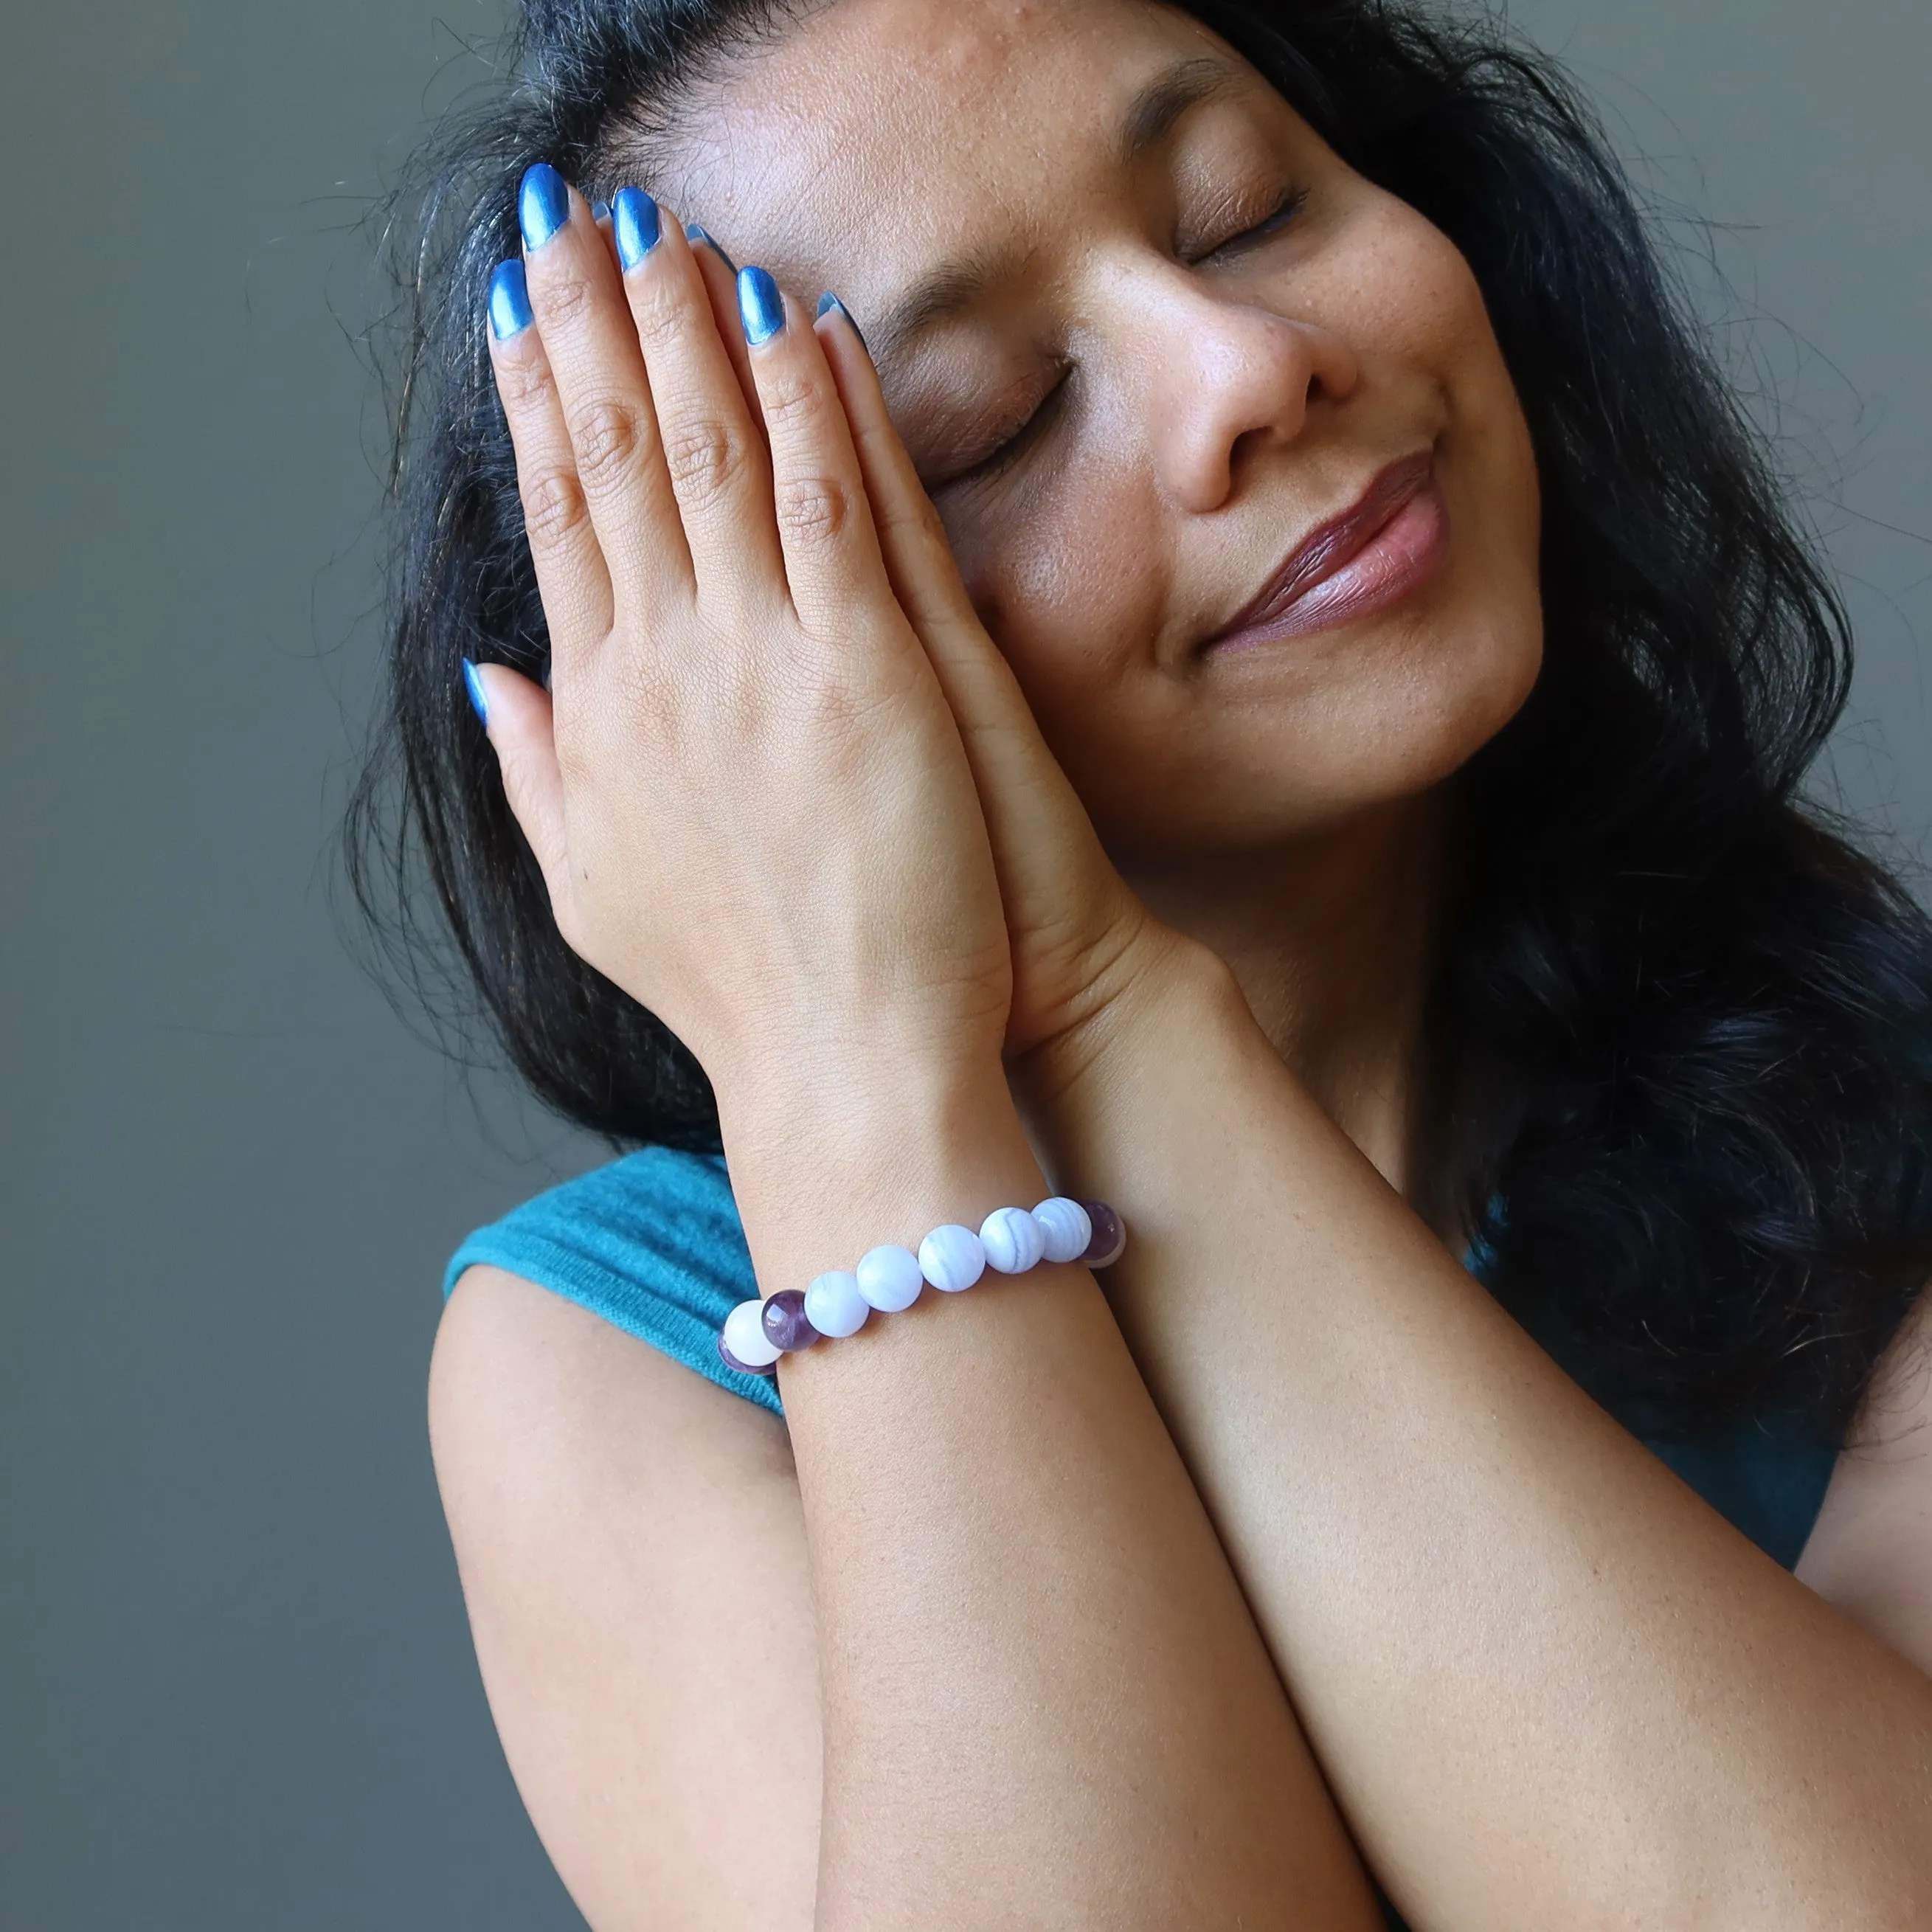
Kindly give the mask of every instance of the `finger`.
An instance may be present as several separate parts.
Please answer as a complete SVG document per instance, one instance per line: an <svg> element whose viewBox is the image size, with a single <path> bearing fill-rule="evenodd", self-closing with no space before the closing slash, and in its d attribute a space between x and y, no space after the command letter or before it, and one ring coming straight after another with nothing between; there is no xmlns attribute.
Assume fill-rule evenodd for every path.
<svg viewBox="0 0 1932 1932"><path fill-rule="evenodd" d="M549 634L553 665L583 656L609 632L612 620L612 586L590 521L550 367L529 303L524 263L514 258L500 265L492 279L488 302L490 350L495 382L511 434L526 535Z"/></svg>
<svg viewBox="0 0 1932 1932"><path fill-rule="evenodd" d="M890 585L932 658L962 728L999 727L1037 736L1036 727L1016 680L982 626L957 568L942 524L890 419L877 374L856 325L835 296L821 300L814 329L839 393Z"/></svg>
<svg viewBox="0 0 1932 1932"><path fill-rule="evenodd" d="M736 602L782 590L782 564L770 508L769 469L764 443L716 317L712 297L691 240L640 191L626 190L617 212L620 248L625 248L627 217L640 224L634 250L627 249L624 284L656 410L658 435L700 599Z"/></svg>
<svg viewBox="0 0 1932 1932"><path fill-rule="evenodd" d="M724 250L702 226L691 224L685 230L710 298L721 340L739 377L741 390L755 424L760 420L758 398L751 372L749 348L740 316L737 294L737 266Z"/></svg>
<svg viewBox="0 0 1932 1932"><path fill-rule="evenodd" d="M816 328L839 387L889 580L926 648L964 741L994 850L1010 926L1037 934L1106 930L1107 911L1130 896L1106 856L1084 807L1042 736L1017 680L974 611L938 514L890 419L875 370L850 316L833 297L821 304Z"/></svg>
<svg viewBox="0 0 1932 1932"><path fill-rule="evenodd" d="M656 610L672 595L689 595L692 579L676 503L663 461L650 391L612 253L583 200L553 168L541 163L526 172L518 197L530 304L551 370L582 498L605 560L617 606L631 614Z"/></svg>
<svg viewBox="0 0 1932 1932"><path fill-rule="evenodd" d="M740 307L770 457L776 520L792 602L808 628L823 636L836 636L865 598L875 602L890 594L856 454L838 386L814 329L802 326L768 272L750 266L737 278Z"/></svg>
<svg viewBox="0 0 1932 1932"><path fill-rule="evenodd" d="M554 906L560 891L568 891L569 877L562 781L555 748L550 697L532 681L503 665L466 665L466 678L498 760L507 802L544 874Z"/></svg>

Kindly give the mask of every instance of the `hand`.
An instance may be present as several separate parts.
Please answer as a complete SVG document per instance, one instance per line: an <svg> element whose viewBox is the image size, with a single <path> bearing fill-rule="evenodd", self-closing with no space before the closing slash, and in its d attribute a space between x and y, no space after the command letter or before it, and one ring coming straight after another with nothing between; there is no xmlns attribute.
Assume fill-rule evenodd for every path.
<svg viewBox="0 0 1932 1932"><path fill-rule="evenodd" d="M862 346L835 312L814 328L754 271L744 278L764 339L747 352L727 268L640 196L621 210L632 244L656 225L659 238L622 273L584 202L542 169L524 191L529 326L492 344L553 653L550 694L500 665L480 674L508 800L542 868L561 933L575 951L661 1017L698 1057L727 1104L757 1084L784 1104L859 1061L904 1073L997 1065L1010 1003L1010 952L987 832L960 735L932 665L890 584L838 379L872 380ZM514 266L496 304L508 322L520 319Z"/></svg>

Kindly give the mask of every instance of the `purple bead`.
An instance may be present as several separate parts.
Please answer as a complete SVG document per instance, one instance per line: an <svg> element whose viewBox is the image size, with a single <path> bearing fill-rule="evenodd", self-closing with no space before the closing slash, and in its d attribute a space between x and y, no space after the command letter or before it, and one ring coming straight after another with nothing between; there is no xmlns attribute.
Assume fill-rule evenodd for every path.
<svg viewBox="0 0 1932 1932"><path fill-rule="evenodd" d="M789 1288L772 1294L764 1303L761 1318L764 1334L774 1346L788 1353L809 1348L820 1336L805 1312L803 1292Z"/></svg>
<svg viewBox="0 0 1932 1932"><path fill-rule="evenodd" d="M725 1366L737 1373L767 1378L772 1378L776 1373L776 1364L756 1367L746 1364L733 1354L721 1336L717 1344L718 1354Z"/></svg>
<svg viewBox="0 0 1932 1932"><path fill-rule="evenodd" d="M1092 1227L1092 1240L1079 1260L1090 1268L1100 1269L1118 1260L1125 1245L1125 1229L1119 1215L1105 1202L1084 1200L1080 1204L1087 1210Z"/></svg>

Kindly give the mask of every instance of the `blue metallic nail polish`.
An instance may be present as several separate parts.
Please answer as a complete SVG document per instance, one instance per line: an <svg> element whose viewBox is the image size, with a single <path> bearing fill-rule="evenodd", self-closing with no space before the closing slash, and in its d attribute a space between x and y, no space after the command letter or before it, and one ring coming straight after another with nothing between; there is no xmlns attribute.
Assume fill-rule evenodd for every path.
<svg viewBox="0 0 1932 1932"><path fill-rule="evenodd" d="M523 178L518 200L519 221L526 248L532 252L541 248L568 223L570 212L569 190L561 175L549 164L540 162L527 170Z"/></svg>
<svg viewBox="0 0 1932 1932"><path fill-rule="evenodd" d="M463 677L468 697L479 722L488 728L488 701L487 694L476 666L472 662L465 658L462 663Z"/></svg>
<svg viewBox="0 0 1932 1932"><path fill-rule="evenodd" d="M747 340L753 346L761 344L781 332L786 326L783 298L774 278L764 268L753 266L740 271L737 280L739 304Z"/></svg>
<svg viewBox="0 0 1932 1932"><path fill-rule="evenodd" d="M696 224L687 225L686 233L688 238L694 244L706 246L712 249L735 274L737 272L736 266L724 250L704 227Z"/></svg>
<svg viewBox="0 0 1932 1932"><path fill-rule="evenodd" d="M863 347L866 347L864 338L855 320L839 298L832 292L828 291L822 295L815 314L819 319L830 313L835 313L843 320Z"/></svg>
<svg viewBox="0 0 1932 1932"><path fill-rule="evenodd" d="M528 296L524 266L521 260L513 258L500 263L492 275L487 304L492 329L498 340L507 340L530 326L534 317Z"/></svg>
<svg viewBox="0 0 1932 1932"><path fill-rule="evenodd" d="M650 196L638 188L628 187L618 190L613 206L613 229L622 270L628 273L656 246L661 236L661 220L658 205Z"/></svg>
<svg viewBox="0 0 1932 1932"><path fill-rule="evenodd" d="M593 221L601 223L610 218L612 212L610 203L601 199L592 201L590 211Z"/></svg>

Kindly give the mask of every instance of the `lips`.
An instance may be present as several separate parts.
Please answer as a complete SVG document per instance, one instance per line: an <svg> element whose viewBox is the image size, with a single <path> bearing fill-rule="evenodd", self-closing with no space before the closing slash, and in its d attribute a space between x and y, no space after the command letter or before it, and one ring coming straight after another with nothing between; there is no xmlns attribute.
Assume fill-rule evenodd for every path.
<svg viewBox="0 0 1932 1932"><path fill-rule="evenodd" d="M1367 615L1402 600L1435 574L1447 548L1448 515L1433 478L1433 452L1426 450L1390 463L1372 479L1362 497L1350 508L1316 529L1294 550L1253 602L1202 648L1218 652L1306 634Z"/></svg>

